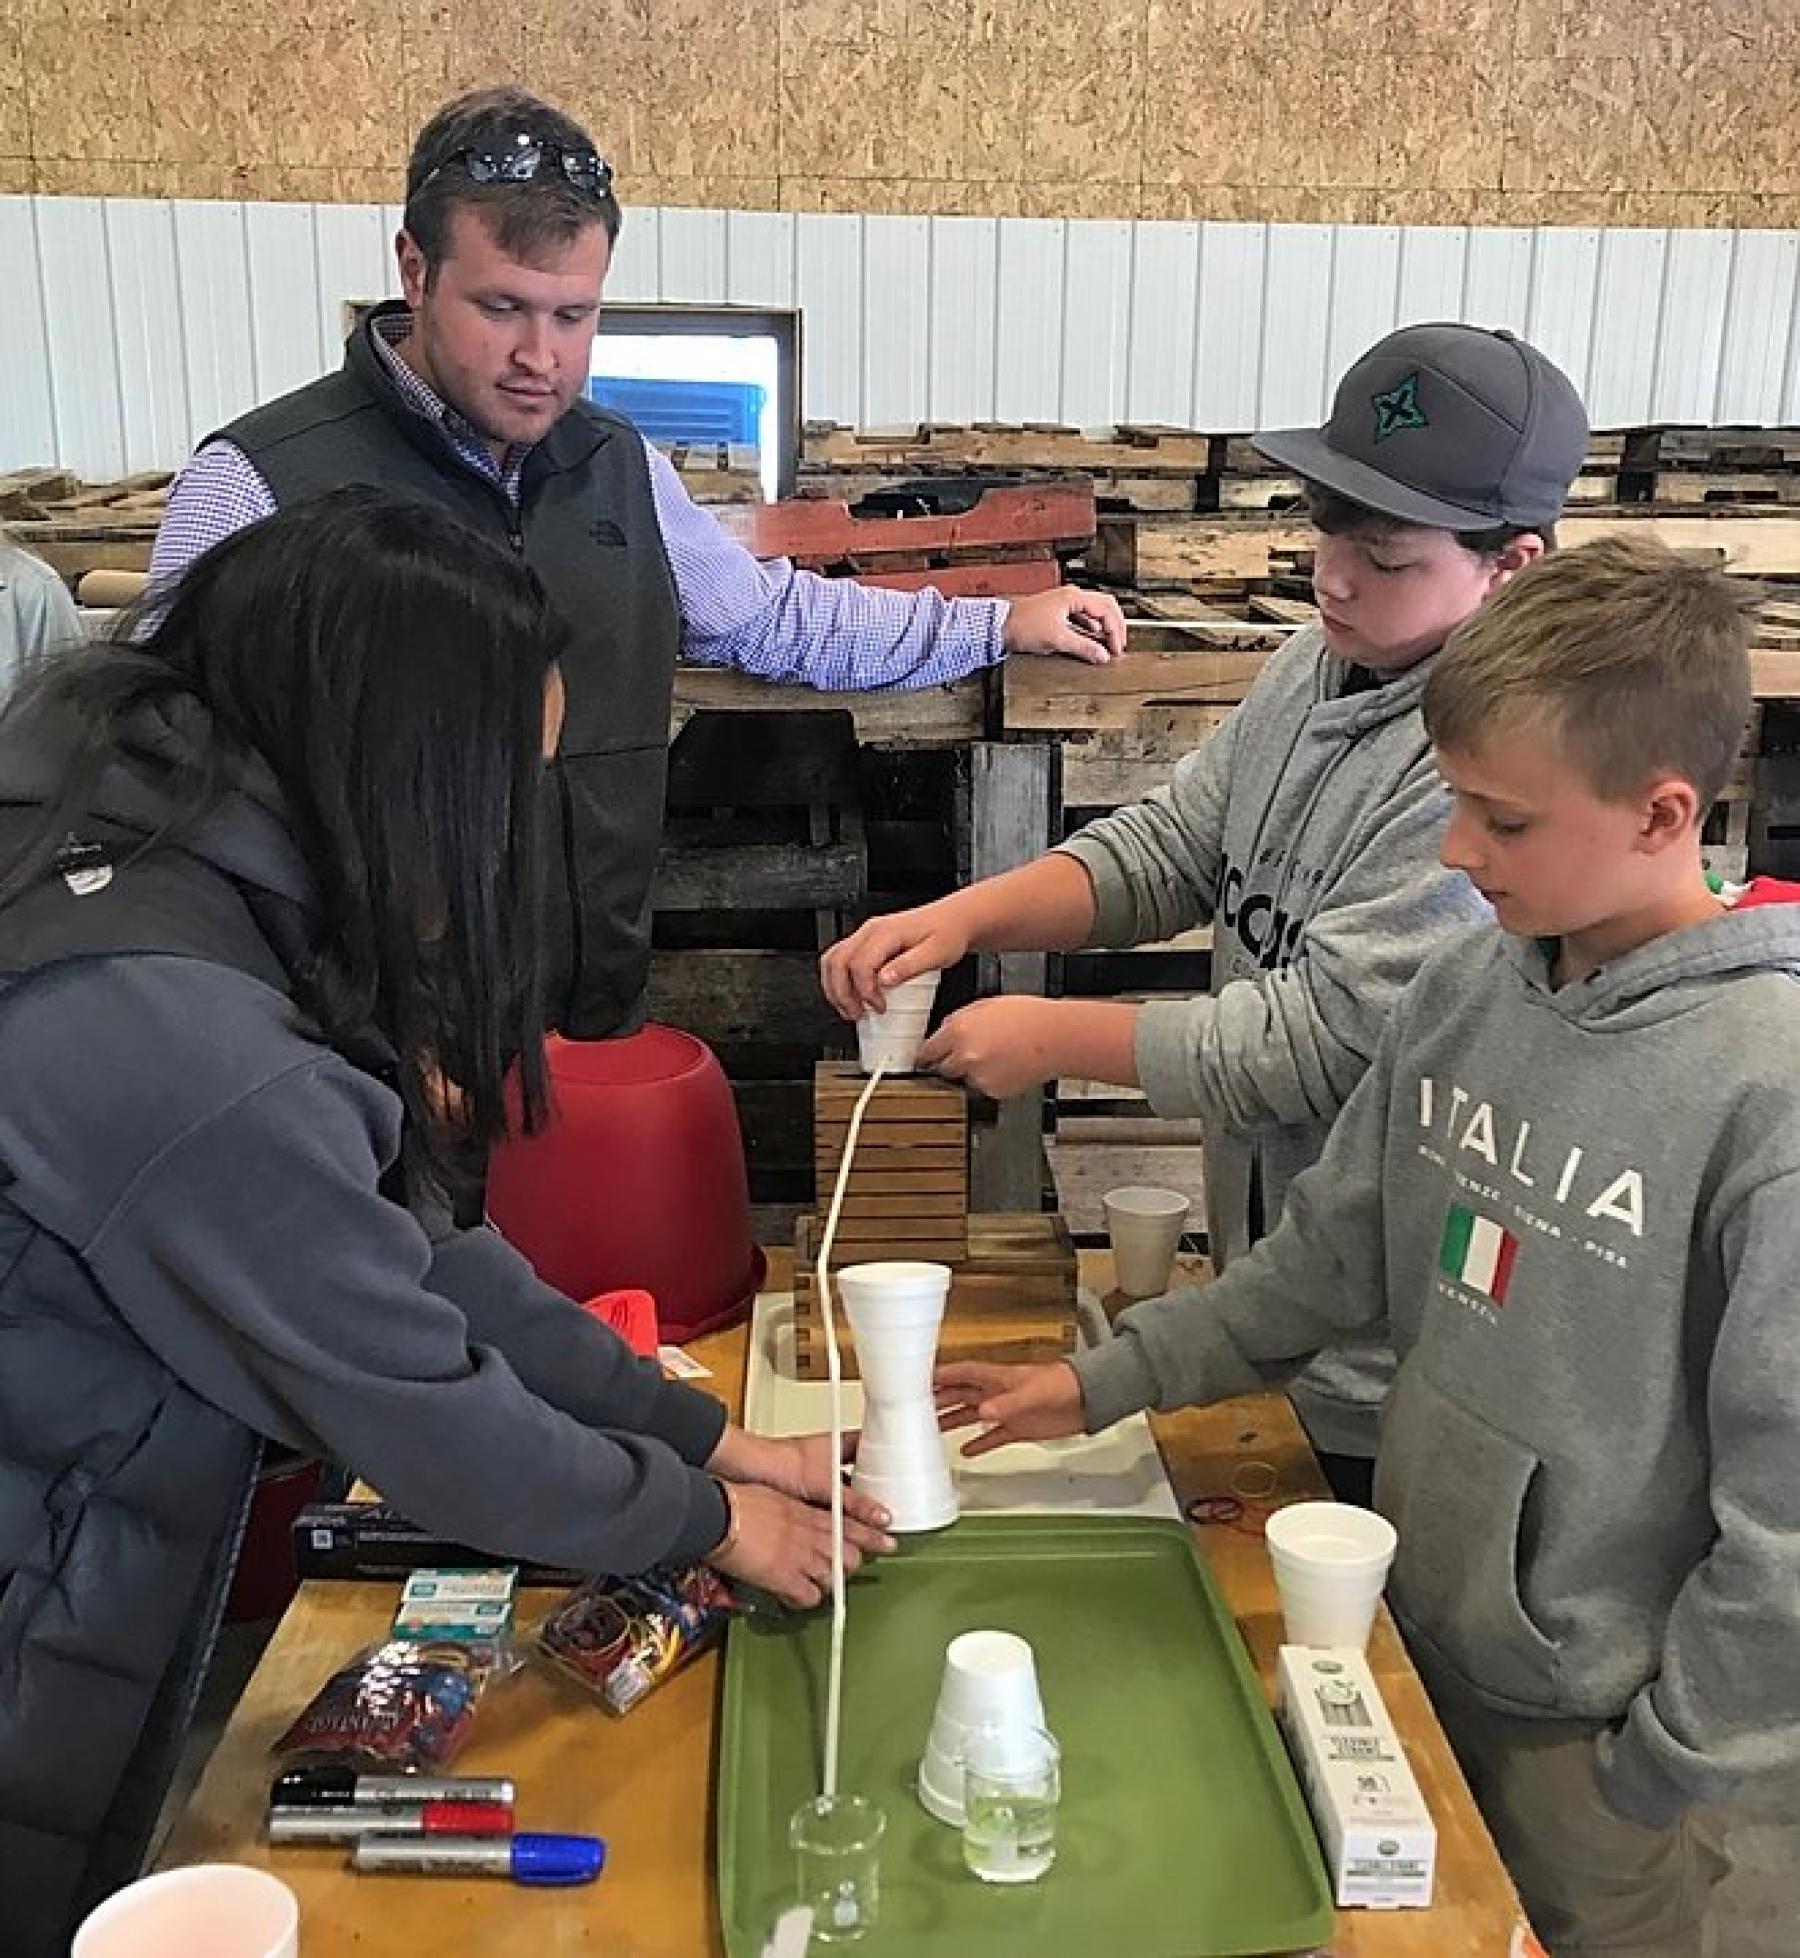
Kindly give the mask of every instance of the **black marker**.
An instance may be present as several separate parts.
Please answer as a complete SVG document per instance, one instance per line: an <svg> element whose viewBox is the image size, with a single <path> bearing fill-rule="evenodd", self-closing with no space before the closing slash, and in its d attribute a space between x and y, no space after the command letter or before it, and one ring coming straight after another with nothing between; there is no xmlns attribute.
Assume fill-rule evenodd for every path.
<svg viewBox="0 0 1800 1958"><path fill-rule="evenodd" d="M417 1805L446 1802L515 1805L515 1783L511 1778L441 1777L406 1775L360 1774L348 1768L319 1767L293 1770L281 1774L271 1785L270 1809L344 1806Z"/></svg>

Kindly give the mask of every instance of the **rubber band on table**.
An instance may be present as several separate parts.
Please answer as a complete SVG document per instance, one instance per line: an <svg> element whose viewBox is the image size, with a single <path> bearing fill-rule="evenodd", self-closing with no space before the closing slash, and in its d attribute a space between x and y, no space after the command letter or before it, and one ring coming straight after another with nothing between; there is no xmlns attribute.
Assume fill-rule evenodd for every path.
<svg viewBox="0 0 1800 1958"><path fill-rule="evenodd" d="M1183 1505L1183 1513L1189 1522L1201 1525L1217 1525L1259 1538L1264 1534L1268 1517L1281 1505L1278 1499L1280 1472L1270 1463L1254 1459L1238 1463L1232 1471L1226 1491L1194 1497Z"/></svg>

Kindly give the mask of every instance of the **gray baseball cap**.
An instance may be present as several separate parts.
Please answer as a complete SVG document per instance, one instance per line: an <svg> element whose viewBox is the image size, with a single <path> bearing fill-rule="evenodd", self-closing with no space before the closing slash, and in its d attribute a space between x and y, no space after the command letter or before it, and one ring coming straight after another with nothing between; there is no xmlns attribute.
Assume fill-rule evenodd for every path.
<svg viewBox="0 0 1800 1958"><path fill-rule="evenodd" d="M1590 425L1570 379L1540 352L1509 332L1446 322L1410 326L1386 336L1350 367L1339 384L1326 427L1257 433L1251 443L1262 455L1379 513L1420 526L1464 531L1508 524L1529 527L1554 522L1586 453Z"/></svg>

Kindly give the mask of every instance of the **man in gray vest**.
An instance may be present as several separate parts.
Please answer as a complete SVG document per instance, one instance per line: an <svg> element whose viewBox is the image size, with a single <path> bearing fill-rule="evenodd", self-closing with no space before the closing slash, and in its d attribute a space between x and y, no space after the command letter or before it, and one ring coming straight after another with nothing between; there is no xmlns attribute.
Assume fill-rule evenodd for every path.
<svg viewBox="0 0 1800 1958"><path fill-rule="evenodd" d="M581 126L523 90L495 87L449 102L422 131L412 153L398 257L404 301L379 308L353 335L341 370L247 414L204 441L174 486L151 566L154 580L170 577L227 534L311 493L357 481L424 495L513 546L535 570L571 630L564 668L569 703L557 773L567 881L549 900L551 1021L575 1036L600 1037L632 1023L647 974L651 885L660 841L673 673L677 658L820 688L919 688L950 681L1020 650L1102 661L1124 649L1124 619L1112 598L1067 587L1010 602L881 591L755 559L688 498L672 466L628 424L585 398L603 283L622 220L608 167Z"/></svg>

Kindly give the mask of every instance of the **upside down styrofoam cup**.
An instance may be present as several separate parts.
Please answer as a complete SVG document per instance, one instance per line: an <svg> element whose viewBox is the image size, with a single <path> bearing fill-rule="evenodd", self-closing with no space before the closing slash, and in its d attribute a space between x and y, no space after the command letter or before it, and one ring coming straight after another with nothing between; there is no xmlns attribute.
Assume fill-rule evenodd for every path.
<svg viewBox="0 0 1800 1958"><path fill-rule="evenodd" d="M941 976L940 972L933 971L882 989L887 1005L881 1013L865 1013L856 1023L860 1065L865 1073L872 1073L878 1064L889 1074L913 1071L919 1046L923 1045Z"/></svg>
<svg viewBox="0 0 1800 1958"><path fill-rule="evenodd" d="M1011 1746L1022 1768L1036 1760L1046 1723L1037 1678L1035 1655L1027 1640L1004 1630L980 1629L959 1634L946 1649L939 1694L918 1773L918 1791L922 1805L941 1822L960 1828L964 1818L964 1754L971 1737L979 1732L996 1759L1004 1761Z"/></svg>
<svg viewBox="0 0 1800 1958"><path fill-rule="evenodd" d="M1151 1186L1123 1186L1104 1193L1102 1201L1113 1257L1117 1289L1133 1298L1152 1298L1168 1289L1177 1250L1191 1206L1188 1198L1173 1190Z"/></svg>
<svg viewBox="0 0 1800 1958"><path fill-rule="evenodd" d="M864 1411L852 1481L853 1489L879 1502L889 1511L891 1530L901 1534L941 1529L956 1519L959 1507L932 1389L932 1366L952 1274L948 1266L924 1261L888 1260L846 1266L835 1275L835 1286L853 1333L864 1398Z"/></svg>
<svg viewBox="0 0 1800 1958"><path fill-rule="evenodd" d="M128 1885L99 1905L76 1931L70 1950L71 1958L298 1958L299 1908L293 1891L266 1870L239 1864L203 1864L164 1871Z"/></svg>
<svg viewBox="0 0 1800 1958"><path fill-rule="evenodd" d="M1265 1535L1282 1604L1287 1644L1365 1648L1398 1542L1393 1526L1376 1512L1353 1505L1319 1501L1294 1504L1277 1510L1267 1521Z"/></svg>

